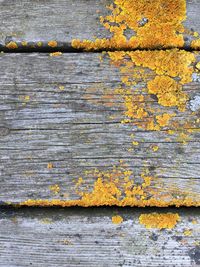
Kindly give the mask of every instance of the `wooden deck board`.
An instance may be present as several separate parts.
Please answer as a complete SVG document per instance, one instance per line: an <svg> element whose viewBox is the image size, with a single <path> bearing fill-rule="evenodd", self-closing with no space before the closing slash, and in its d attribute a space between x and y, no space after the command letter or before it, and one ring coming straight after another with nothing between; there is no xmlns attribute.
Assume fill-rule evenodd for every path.
<svg viewBox="0 0 200 267"><path fill-rule="evenodd" d="M90 171L96 168L102 171L112 170L114 165L120 165L120 160L124 160L122 164L133 171L137 181L144 169L148 169L152 176L158 177L157 189L169 194L176 191L175 195L179 197L183 194L192 198L196 201L200 201L200 177L199 131L197 125L195 131L189 134L189 138L185 144L178 138L178 134L182 129L177 130L177 134L171 136L167 132L170 126L160 131L147 131L128 124L120 123L124 117L125 106L122 99L115 90L120 84L120 74L118 68L110 65L109 60L99 61L99 54L83 53L79 54L64 54L60 57L51 57L47 54L1 54L0 99L1 106L0 150L1 164L0 201L16 203L29 199L47 199L57 198L62 200L66 199L70 200L79 198L75 192L75 183L80 176L84 177L86 184L92 188L96 179L91 175L85 175L85 171ZM176 113L175 120L187 120L191 122L198 118L198 112L193 114L189 108L184 112L179 112L174 108L169 109ZM184 85L184 89L192 99L199 94L199 83L196 77L192 83ZM144 94L145 100L153 106L162 108L157 101ZM54 194L49 187L56 184L60 186L60 194ZM139 142L138 146L133 147L131 134L135 135L133 140ZM153 144L160 148L155 153L152 149ZM52 169L47 168L48 163L54 164ZM59 89L59 85L64 86L64 90Z"/></svg>
<svg viewBox="0 0 200 267"><path fill-rule="evenodd" d="M1 7L0 16L0 20L2 21L0 35L0 43L3 47L11 41L17 42L19 47L23 49L35 49L43 49L50 40L55 40L59 43L57 49L63 48L67 50L72 48L71 43L72 39L86 39L93 40L95 35L98 38L108 38L111 36L107 30L100 24L99 19L100 15L104 16L110 12L105 7L113 2L110 0L64 0L32 1L24 0L20 1L8 0L10 1L2 0L0 2ZM198 17L200 10L199 4L197 0L187 0L187 19L184 23L185 27L189 30L200 32L200 21ZM184 33L186 48L190 47L190 43L193 38L189 33ZM36 43L40 41L43 43L43 47L38 47ZM21 45L21 42L28 42L27 46Z"/></svg>
<svg viewBox="0 0 200 267"><path fill-rule="evenodd" d="M141 214L155 211L162 212L159 210L151 210L125 209L110 208L66 209L17 209L17 210L1 208L0 213L0 266L5 267L46 266L50 267L59 266L80 266L84 267L95 266L101 267L110 266L128 266L147 267L151 266L156 267L164 266L173 267L195 267L200 265L200 249L199 244L200 240L199 231L200 213L198 209L182 210L166 210L174 213L178 212L181 218L175 228L171 230L146 229L145 226L139 223L139 217ZM118 225L112 224L112 216L117 215L121 216L124 221Z"/></svg>

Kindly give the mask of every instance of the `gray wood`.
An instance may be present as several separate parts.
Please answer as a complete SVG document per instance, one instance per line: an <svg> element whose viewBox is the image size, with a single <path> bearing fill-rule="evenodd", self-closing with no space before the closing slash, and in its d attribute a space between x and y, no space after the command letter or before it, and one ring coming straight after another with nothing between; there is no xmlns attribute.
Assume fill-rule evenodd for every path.
<svg viewBox="0 0 200 267"><path fill-rule="evenodd" d="M58 41L58 49L64 48L67 49L71 49L71 41L76 38L81 40L86 39L92 40L95 36L98 38L110 37L110 35L99 22L99 17L100 15L104 16L109 13L106 6L114 2L110 0L48 0L44 1L32 0L23 0L19 1L11 0L0 0L0 19L1 23L0 32L0 43L3 47L11 41L17 42L19 47L24 49L29 48L44 49L36 45L38 41L42 41L43 47L47 46L48 41L53 40ZM184 23L185 27L190 30L192 29L195 31L200 32L200 22L198 14L200 13L200 8L198 0L187 0L187 19ZM191 35L185 33L185 47L189 47L192 39ZM28 46L25 47L21 45L22 40L28 42Z"/></svg>
<svg viewBox="0 0 200 267"><path fill-rule="evenodd" d="M195 267L200 265L200 249L199 245L200 239L199 231L200 215L200 211L196 209L184 210L146 210L106 208L92 209L19 209L17 210L0 208L0 266L5 267L46 266L50 267L63 266L83 266L87 267L92 266L105 267L110 266L159 267L157 266L180 267ZM179 213L181 220L174 229L170 230L147 229L139 223L139 216L143 213L148 213L154 211ZM117 214L122 216L124 220L119 226L112 223L112 216ZM190 231L190 235L185 235L185 230ZM196 220L196 224L192 223Z"/></svg>
<svg viewBox="0 0 200 267"><path fill-rule="evenodd" d="M115 89L120 83L120 79L118 69L110 65L108 59L99 64L99 54L81 54L64 54L60 57L51 57L47 54L1 54L0 96L0 202L10 201L15 204L28 199L49 199L53 198L66 199L63 194L68 195L68 199L77 199L74 188L74 180L81 176L85 177L87 185L93 185L95 180L93 176L85 176L83 172L97 168L103 171L111 169L122 159L133 172L138 180L144 168L149 168L151 176L158 176L163 192L172 193L174 186L178 191L178 197L184 193L198 202L200 198L200 172L199 133L198 129L191 134L187 144L184 144L178 140L176 135L169 136L166 129L158 132L139 130L135 127L122 124L124 108L121 98L115 93ZM199 93L198 74L195 74L195 81L183 87L193 99ZM193 121L199 114L193 115L189 109L185 113L177 112L177 120L184 120ZM50 185L59 184L61 191L56 197L49 189ZM139 146L133 147L131 133L135 134L134 140L140 142ZM156 101L145 95L146 101L151 101L151 104L157 106ZM150 147L158 144L159 150L154 153ZM47 169L47 163L53 163L53 169ZM59 89L60 84L64 86L64 90ZM105 97L110 94L112 99ZM25 101L26 96L31 98ZM127 151L130 147L133 151Z"/></svg>

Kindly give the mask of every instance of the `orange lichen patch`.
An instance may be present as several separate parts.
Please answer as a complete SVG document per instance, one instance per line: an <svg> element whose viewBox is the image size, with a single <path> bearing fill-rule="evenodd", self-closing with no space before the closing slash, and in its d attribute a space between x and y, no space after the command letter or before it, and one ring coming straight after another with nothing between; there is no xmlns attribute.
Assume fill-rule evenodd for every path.
<svg viewBox="0 0 200 267"><path fill-rule="evenodd" d="M61 56L62 54L62 52L52 52L54 53L50 53L50 55L51 57L56 56Z"/></svg>
<svg viewBox="0 0 200 267"><path fill-rule="evenodd" d="M17 43L12 41L7 44L6 45L7 48L10 49L17 49L18 47Z"/></svg>
<svg viewBox="0 0 200 267"><path fill-rule="evenodd" d="M79 49L91 50L108 49L133 49L138 48L183 47L184 43L183 35L184 29L182 23L186 18L186 0L165 0L151 1L145 0L141 1L133 0L114 0L112 5L106 7L110 10L111 14L104 17L100 16L100 22L113 36L109 39L104 38L102 39L95 39L94 41L86 40L81 41L77 39L72 41L72 47ZM125 36L127 31L132 33L130 37Z"/></svg>
<svg viewBox="0 0 200 267"><path fill-rule="evenodd" d="M120 207L130 206L131 207L169 207L173 206L178 207L189 207L193 206L196 207L200 207L200 200L195 200L191 198L179 199L175 199L167 201L168 200L160 200L152 198L148 200L142 200L130 199L125 201L121 201L116 199L110 200L110 199L105 201L100 199L97 203L93 200L88 199L88 200L83 199L71 200L66 200L54 199L50 200L46 199L29 199L24 201L17 205L18 206L38 206L47 207L56 206L67 207L78 206L82 207L101 206L112 206L116 205Z"/></svg>
<svg viewBox="0 0 200 267"><path fill-rule="evenodd" d="M183 85L184 85L192 81L192 74L194 70L194 66L192 65L196 59L194 53L189 52L176 49L161 51L140 51L126 52L124 51L108 52L108 55L111 61L111 64L118 68L120 73L122 85L121 88L116 90L118 94L122 96L124 102L125 110L124 114L126 118L122 120L122 123L131 123L146 130L160 130L164 127L168 126L169 127L174 126L170 119L176 115L168 110L172 107L178 111L185 112L187 101L189 97L183 89ZM150 95L154 95L155 100L162 109L164 113L154 104L150 100ZM177 129L178 125L172 128ZM182 128L181 124L178 128Z"/></svg>
<svg viewBox="0 0 200 267"><path fill-rule="evenodd" d="M60 192L60 188L59 185L56 184L54 185L49 186L49 188L54 194L58 194Z"/></svg>
<svg viewBox="0 0 200 267"><path fill-rule="evenodd" d="M111 206L115 205L123 207L126 206L136 206L140 207L151 206L161 207L174 206L178 207L183 206L200 206L200 201L199 196L193 195L191 193L189 198L187 192L183 192L172 188L168 191L163 192L164 186L156 186L158 183L157 178L149 176L146 171L140 175L140 182L135 182L135 177L132 170L130 170L124 167L116 167L110 170L104 171L97 170L84 172L87 174L87 181L92 174L92 178L96 181L91 185L83 183L86 180L81 177L78 180L75 185L75 191L78 199L70 200L62 200L58 199L48 200L43 199L35 200L30 199L23 202L19 205L26 206L52 206L56 205L65 207L74 206L81 206L85 207L94 206ZM59 185L54 185L49 188L56 194L60 191ZM179 196L176 199L175 195Z"/></svg>
<svg viewBox="0 0 200 267"><path fill-rule="evenodd" d="M123 218L121 216L117 215L118 216L113 216L112 219L113 224L121 224L123 222Z"/></svg>
<svg viewBox="0 0 200 267"><path fill-rule="evenodd" d="M200 49L200 37L199 39L193 40L191 43L191 48L196 50Z"/></svg>
<svg viewBox="0 0 200 267"><path fill-rule="evenodd" d="M142 96L124 96L125 106L127 110L125 113L126 116L130 118L134 118L141 119L147 116L147 113L144 108L145 106L144 102L140 101L139 102L139 98L142 98ZM138 100L138 104L137 102Z"/></svg>
<svg viewBox="0 0 200 267"><path fill-rule="evenodd" d="M180 220L180 216L176 213L177 214L169 213L151 213L149 214L141 214L139 218L140 223L144 225L145 225L146 228L150 228L167 229L173 229Z"/></svg>
<svg viewBox="0 0 200 267"><path fill-rule="evenodd" d="M57 47L58 44L57 41L53 40L48 42L48 46L49 46L53 48Z"/></svg>
<svg viewBox="0 0 200 267"><path fill-rule="evenodd" d="M192 81L192 77L191 77L193 70L191 63L195 62L195 56L193 53L182 50L176 49L170 49L172 50L158 51L143 51L127 52L131 59L135 64L136 66L140 66L148 68L152 70L158 75L164 75L172 77L179 77L180 79L180 83L183 84L187 83Z"/></svg>
<svg viewBox="0 0 200 267"><path fill-rule="evenodd" d="M175 115L173 114L169 114L165 113L161 115L157 115L156 118L156 119L158 123L161 127L167 126L169 124L169 120Z"/></svg>
<svg viewBox="0 0 200 267"><path fill-rule="evenodd" d="M154 71L158 75L166 75L172 77L180 77L182 83L188 82L192 81L191 76L193 69L190 64L195 61L195 54L182 50L174 49L169 50L145 51L141 51L123 52L125 51L107 52L112 62L113 63L117 64L122 68L122 64L126 65L126 70L128 67L137 66L148 68ZM131 61L126 59L130 57Z"/></svg>
<svg viewBox="0 0 200 267"><path fill-rule="evenodd" d="M168 107L174 106L178 106L178 108L182 111L184 111L186 102L188 98L186 94L182 92L182 88L180 84L171 78L166 76L156 76L154 80L150 81L147 86L148 90L149 93L152 94L156 95L158 99L158 103L163 106L170 106Z"/></svg>
<svg viewBox="0 0 200 267"><path fill-rule="evenodd" d="M48 169L52 169L53 168L53 164L52 163L48 163L47 166Z"/></svg>

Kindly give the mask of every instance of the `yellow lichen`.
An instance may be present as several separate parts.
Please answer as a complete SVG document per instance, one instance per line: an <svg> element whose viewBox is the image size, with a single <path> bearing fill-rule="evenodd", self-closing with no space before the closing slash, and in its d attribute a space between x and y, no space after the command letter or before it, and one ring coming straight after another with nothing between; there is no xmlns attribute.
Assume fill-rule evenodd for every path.
<svg viewBox="0 0 200 267"><path fill-rule="evenodd" d="M53 164L52 163L48 163L47 166L48 169L52 169L53 168Z"/></svg>
<svg viewBox="0 0 200 267"><path fill-rule="evenodd" d="M156 76L154 80L150 81L147 86L148 88L148 92L157 96L158 98L158 103L163 106L178 106L180 110L184 110L186 102L188 99L186 94L182 92L182 88L180 84L171 78L166 76Z"/></svg>
<svg viewBox="0 0 200 267"><path fill-rule="evenodd" d="M81 177L79 177L78 181L76 183L76 187L79 187L83 182L83 178Z"/></svg>
<svg viewBox="0 0 200 267"><path fill-rule="evenodd" d="M200 62L198 62L195 67L199 70L200 70Z"/></svg>
<svg viewBox="0 0 200 267"><path fill-rule="evenodd" d="M197 224L197 220L193 219L192 222L192 224Z"/></svg>
<svg viewBox="0 0 200 267"><path fill-rule="evenodd" d="M157 121L160 126L163 127L168 125L169 121L174 115L173 114L169 114L165 113L161 115L157 115L156 118Z"/></svg>
<svg viewBox="0 0 200 267"><path fill-rule="evenodd" d="M62 92L65 88L63 85L60 85L59 88Z"/></svg>
<svg viewBox="0 0 200 267"><path fill-rule="evenodd" d="M40 47L44 44L40 41L38 43L37 41L37 46Z"/></svg>
<svg viewBox="0 0 200 267"><path fill-rule="evenodd" d="M166 132L170 135L173 135L175 133L174 130L169 130Z"/></svg>
<svg viewBox="0 0 200 267"><path fill-rule="evenodd" d="M79 49L91 50L108 49L124 49L170 47L183 47L184 43L183 35L184 29L182 23L186 18L186 0L165 0L151 1L145 0L141 1L133 0L114 0L112 4L106 8L110 9L111 14L104 17L100 16L100 22L113 36L109 39L104 38L102 39L95 39L94 41L86 40L81 41L77 39L72 41L72 47ZM128 38L125 33L129 31L131 34Z"/></svg>
<svg viewBox="0 0 200 267"><path fill-rule="evenodd" d="M124 105L126 110L124 114L127 118L123 119L121 123L131 123L141 128L148 130L159 130L166 126L172 126L173 123L170 124L171 118L175 116L173 112L168 112L169 107L176 107L179 111L184 112L186 108L187 101L189 97L183 89L183 85L192 81L192 74L194 70L192 64L196 59L194 54L189 52L176 49L170 49L172 50L160 51L143 51L123 52L125 51L108 52L112 64L119 69L121 77L122 87L116 90L117 93L123 97ZM155 96L159 105L167 111L161 114L161 112L149 102L149 97L144 95L145 91L149 96L153 95ZM138 89L141 85L141 81L146 85ZM177 128L174 125L173 128Z"/></svg>
<svg viewBox="0 0 200 267"><path fill-rule="evenodd" d="M85 207L94 206L104 206L106 205L111 206L115 205L123 207L126 206L136 206L141 207L150 206L163 207L174 206L178 207L183 206L200 206L200 202L198 197L194 196L190 193L190 197L188 197L188 192L185 193L175 188L173 192L172 187L169 192L163 192L163 186L155 187L157 178L149 176L147 172L142 173L140 178L141 182L137 183L133 182L135 177L132 170L130 170L121 166L122 167L116 167L111 170L105 171L95 170L90 172L90 171L85 172L85 175L92 175L95 183L89 187L85 187L84 181L82 177L79 178L75 186L76 192L78 199L63 200L57 199L48 200L44 199L33 200L29 199L19 204L22 206L54 206L56 205L65 207L74 206L81 206ZM60 187L58 185L54 185L49 188L57 195L60 191ZM178 198L174 197L174 194L178 195Z"/></svg>
<svg viewBox="0 0 200 267"><path fill-rule="evenodd" d="M48 46L49 46L53 48L57 47L58 44L57 41L53 40L48 42Z"/></svg>
<svg viewBox="0 0 200 267"><path fill-rule="evenodd" d="M153 145L155 146L152 146L152 150L155 152L158 151L159 147L157 145Z"/></svg>
<svg viewBox="0 0 200 267"><path fill-rule="evenodd" d="M51 224L53 222L52 219L49 218L45 218L39 221L43 224Z"/></svg>
<svg viewBox="0 0 200 267"><path fill-rule="evenodd" d="M112 222L115 224L121 224L123 222L123 218L121 216L117 215L118 216L113 216L112 218Z"/></svg>
<svg viewBox="0 0 200 267"><path fill-rule="evenodd" d="M191 236L192 235L192 231L188 229L187 228L184 232L184 235L187 236Z"/></svg>
<svg viewBox="0 0 200 267"><path fill-rule="evenodd" d="M17 43L12 41L7 44L6 45L7 48L10 49L17 49L18 47Z"/></svg>
<svg viewBox="0 0 200 267"><path fill-rule="evenodd" d="M97 202L92 199L92 200L88 199L67 200L54 199L50 200L46 199L29 199L22 202L18 205L15 206L38 206L47 207L56 206L67 207L78 206L82 207L103 206L112 206L116 205L120 207L130 206L131 207L168 207L172 206L181 207L192 207L190 206L200 207L200 202L199 200L195 200L189 197L188 198L180 199L175 199L167 201L168 200L160 200L152 198L153 199L147 200L142 200L130 199L125 201L115 200L117 199L110 200L110 199L106 201L105 199L97 201Z"/></svg>
<svg viewBox="0 0 200 267"><path fill-rule="evenodd" d="M146 83L146 88L143 88L148 94L157 97L158 104L165 108L170 107L176 107L179 111L184 112L186 108L186 103L189 97L183 89L183 85L192 81L192 73L194 69L191 64L195 61L195 54L175 49L166 51L142 51L140 50L132 52L118 51L108 53L112 63L120 69L122 84L126 85L126 89L120 89L124 99L124 103L126 110L125 114L127 118L122 119L122 123L133 123L139 127L148 130L160 130L169 124L170 114L165 113L163 120L156 120L156 116L162 116L162 114L155 114L156 109L148 106L146 100L142 94L136 95L138 89L134 92L133 88L142 81ZM109 50L113 49L118 50L123 50L139 48L157 48L174 47L178 48L184 46L183 35L183 31L188 32L196 38L198 33L185 30L182 24L186 17L186 0L161 0L152 2L147 0L140 1L132 0L114 0L112 5L106 8L112 13L104 17L100 16L100 21L106 29L110 31L113 36L109 39L105 39L85 40L81 41L76 39L72 41L72 46L79 49L92 50L97 50L102 49ZM150 81L148 81L149 72L145 72L147 68L154 72ZM132 32L131 36L126 37L126 31ZM197 43L198 39L193 41Z"/></svg>
<svg viewBox="0 0 200 267"><path fill-rule="evenodd" d="M27 44L27 41L23 41L21 42L22 46L27 46L28 42Z"/></svg>
<svg viewBox="0 0 200 267"><path fill-rule="evenodd" d="M62 52L52 52L54 53L50 53L50 55L51 57L56 56L61 56L62 54Z"/></svg>
<svg viewBox="0 0 200 267"><path fill-rule="evenodd" d="M26 95L24 98L25 101L29 101L30 100L30 96Z"/></svg>
<svg viewBox="0 0 200 267"><path fill-rule="evenodd" d="M140 144L136 141L134 141L131 143L135 146L138 146Z"/></svg>
<svg viewBox="0 0 200 267"><path fill-rule="evenodd" d="M60 188L59 185L56 184L54 185L49 186L49 188L54 194L58 194L60 192Z"/></svg>
<svg viewBox="0 0 200 267"><path fill-rule="evenodd" d="M200 49L200 37L199 39L193 40L191 43L191 48L196 50Z"/></svg>
<svg viewBox="0 0 200 267"><path fill-rule="evenodd" d="M150 228L167 229L171 229L175 227L178 221L180 221L180 216L176 213L177 214L169 213L150 213L148 214L141 214L139 218L140 223L144 225L145 225L146 228Z"/></svg>

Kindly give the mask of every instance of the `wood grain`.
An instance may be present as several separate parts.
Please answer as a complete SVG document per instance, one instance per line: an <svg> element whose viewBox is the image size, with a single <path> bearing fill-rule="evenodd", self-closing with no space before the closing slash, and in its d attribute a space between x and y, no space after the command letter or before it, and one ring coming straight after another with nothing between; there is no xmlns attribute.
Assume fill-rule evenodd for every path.
<svg viewBox="0 0 200 267"><path fill-rule="evenodd" d="M147 213L155 211L160 212L160 210L147 210L109 208L77 209L35 209L31 208L14 210L1 208L0 213L0 266L5 267L46 266L50 267L63 266L80 266L84 267L95 266L101 267L110 266L126 266L147 267L151 266L156 267L164 266L173 267L197 267L200 263L200 249L199 245L200 239L199 233L200 227L200 213L198 209L182 210L166 210L180 215L181 220L174 229L170 230L147 229L139 223L139 216L143 213ZM123 216L124 221L119 225L112 224L112 216L117 215ZM184 235L187 230L191 231L189 235ZM161 212L167 212L165 209Z"/></svg>
<svg viewBox="0 0 200 267"><path fill-rule="evenodd" d="M1 8L0 13L1 28L0 31L0 44L2 48L11 41L17 42L19 49L28 50L42 50L47 48L47 43L51 40L56 40L58 43L58 47L53 50L72 50L71 41L76 38L81 40L86 39L92 40L95 36L98 38L109 38L110 36L109 32L100 24L99 19L100 15L104 16L109 13L105 7L113 2L110 0L49 0L44 1L32 0L33 1L25 0L18 1L12 0L1 0L0 3ZM198 0L187 0L187 19L184 24L187 29L190 30L200 32L200 21L198 15L200 12L200 8ZM185 48L189 48L191 40L193 39L189 33L184 34L185 40ZM23 46L20 42L28 42L28 46ZM40 41L44 44L42 47L36 44Z"/></svg>
<svg viewBox="0 0 200 267"><path fill-rule="evenodd" d="M165 192L172 192L172 188L177 188L178 196L184 194L193 197L197 202L200 198L200 171L199 134L198 127L190 136L188 141L185 145L174 135L169 136L167 132L168 128L161 131L146 131L130 125L121 123L125 108L122 100L115 90L120 85L120 74L118 68L110 66L108 58L100 63L98 54L86 53L79 54L64 54L60 57L51 57L47 54L1 54L0 89L0 183L0 201L16 203L29 199L50 199L54 198L65 199L77 199L74 188L75 182L78 177L83 176L85 171L97 168L102 171L112 169L114 165L119 165L119 160L124 160L124 164L134 172L137 179L145 167L150 170L150 174L159 178L159 187ZM194 121L198 116L198 112L193 114L189 109L183 113L172 109L176 114L176 119ZM194 82L184 86L184 88L192 98L199 93L199 83L196 77ZM48 187L57 183L61 189L60 193L55 196ZM87 176L86 184L92 186L95 180L93 176ZM158 107L157 101L145 95L146 101ZM139 145L135 147L131 146L133 132L135 135L134 140L138 141ZM151 150L152 145L157 145L159 149L156 153ZM47 168L48 163L54 164L52 169ZM60 85L64 86L64 90L59 89Z"/></svg>

